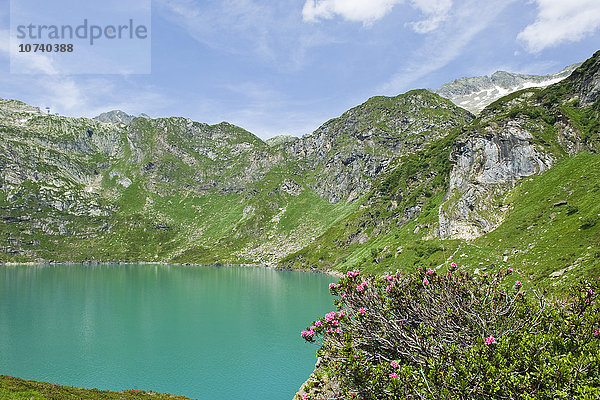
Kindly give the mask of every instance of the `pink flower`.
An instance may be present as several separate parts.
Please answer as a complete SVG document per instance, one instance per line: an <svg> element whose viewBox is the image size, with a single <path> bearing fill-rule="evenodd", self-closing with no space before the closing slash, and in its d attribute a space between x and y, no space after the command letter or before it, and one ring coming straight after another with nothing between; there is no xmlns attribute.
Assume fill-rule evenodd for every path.
<svg viewBox="0 0 600 400"><path fill-rule="evenodd" d="M329 288L330 290L336 287L336 283L329 283Z"/></svg>
<svg viewBox="0 0 600 400"><path fill-rule="evenodd" d="M488 276L487 272L484 272L482 275L484 278Z"/></svg>
<svg viewBox="0 0 600 400"><path fill-rule="evenodd" d="M362 315L364 315L366 312L366 308L364 307L360 307L358 310L358 312Z"/></svg>
<svg viewBox="0 0 600 400"><path fill-rule="evenodd" d="M358 355L354 355L354 358L357 359L360 357Z"/></svg>
<svg viewBox="0 0 600 400"><path fill-rule="evenodd" d="M392 285L390 285L386 287L386 292L390 292L392 288Z"/></svg>
<svg viewBox="0 0 600 400"><path fill-rule="evenodd" d="M342 329L338 327L338 328L335 329L335 332L338 334L342 334L343 330Z"/></svg>
<svg viewBox="0 0 600 400"><path fill-rule="evenodd" d="M517 288L518 288L522 286L522 283L520 281L516 281L514 285L516 289Z"/></svg>
<svg viewBox="0 0 600 400"><path fill-rule="evenodd" d="M355 397L356 395L356 393L355 392L351 392L349 393L350 397Z"/></svg>
<svg viewBox="0 0 600 400"><path fill-rule="evenodd" d="M330 334L334 332L334 330L330 328L327 330L327 333L331 333Z"/></svg>
<svg viewBox="0 0 600 400"><path fill-rule="evenodd" d="M421 269L423 268L419 266L417 269L419 271L423 270Z"/></svg>
<svg viewBox="0 0 600 400"><path fill-rule="evenodd" d="M456 268L457 266L458 265L454 262L452 262L451 265L451 267Z"/></svg>
<svg viewBox="0 0 600 400"><path fill-rule="evenodd" d="M426 277L423 281L423 285L425 285L425 286L429 285L429 282L427 278Z"/></svg>
<svg viewBox="0 0 600 400"><path fill-rule="evenodd" d="M352 271L348 271L347 273L347 277L350 277L359 276L360 274L359 270L356 269Z"/></svg>
<svg viewBox="0 0 600 400"><path fill-rule="evenodd" d="M337 320L333 320L332 323L333 326L337 326L339 325L339 321Z"/></svg>
<svg viewBox="0 0 600 400"><path fill-rule="evenodd" d="M437 272L436 271L432 269L428 269L426 273L428 275L433 275Z"/></svg>
<svg viewBox="0 0 600 400"><path fill-rule="evenodd" d="M508 268L507 271L508 273L512 273L513 272L513 268Z"/></svg>
<svg viewBox="0 0 600 400"><path fill-rule="evenodd" d="M325 315L325 318L328 323L329 322L333 321L335 318L335 312L333 311L330 312Z"/></svg>
<svg viewBox="0 0 600 400"><path fill-rule="evenodd" d="M323 323L319 320L318 320L316 321L315 322L315 326L321 326L322 324Z"/></svg>
<svg viewBox="0 0 600 400"><path fill-rule="evenodd" d="M597 328L593 330L593 335L595 336L599 336L600 334L600 328Z"/></svg>
<svg viewBox="0 0 600 400"><path fill-rule="evenodd" d="M397 360L393 360L391 363L391 366L394 368L399 368L399 362Z"/></svg>
<svg viewBox="0 0 600 400"><path fill-rule="evenodd" d="M491 335L485 339L485 344L489 346L489 345L493 344L497 344L497 343L496 339L492 336Z"/></svg>
<svg viewBox="0 0 600 400"><path fill-rule="evenodd" d="M341 311L337 313L338 318L344 317L345 315L343 311Z"/></svg>
<svg viewBox="0 0 600 400"><path fill-rule="evenodd" d="M313 330L308 330L310 331L303 330L301 333L301 337L305 338L308 337L313 337L315 333Z"/></svg>
<svg viewBox="0 0 600 400"><path fill-rule="evenodd" d="M309 395L306 393L305 392L302 396L302 400L307 400L309 399Z"/></svg>
<svg viewBox="0 0 600 400"><path fill-rule="evenodd" d="M398 377L397 373L390 373L389 376L391 378L398 378Z"/></svg>

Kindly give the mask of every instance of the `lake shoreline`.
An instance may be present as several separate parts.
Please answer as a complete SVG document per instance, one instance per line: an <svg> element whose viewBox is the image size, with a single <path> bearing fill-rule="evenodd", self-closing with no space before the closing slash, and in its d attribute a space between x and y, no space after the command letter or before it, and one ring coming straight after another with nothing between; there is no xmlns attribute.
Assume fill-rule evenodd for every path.
<svg viewBox="0 0 600 400"><path fill-rule="evenodd" d="M153 261L129 261L125 262L119 261L109 261L105 262L101 261L83 261L79 262L71 261L56 261L34 262L28 261L30 262L0 262L0 266L41 266L64 265L80 265L87 266L110 265L135 265L139 264L154 265L177 266L206 267L258 267L271 268L280 271L293 271L324 274L337 278L341 278L345 275L341 272L329 269L325 270L308 269L304 268L299 269L279 267L271 264L251 264L247 263L239 264L224 263L210 264L184 263L176 263Z"/></svg>

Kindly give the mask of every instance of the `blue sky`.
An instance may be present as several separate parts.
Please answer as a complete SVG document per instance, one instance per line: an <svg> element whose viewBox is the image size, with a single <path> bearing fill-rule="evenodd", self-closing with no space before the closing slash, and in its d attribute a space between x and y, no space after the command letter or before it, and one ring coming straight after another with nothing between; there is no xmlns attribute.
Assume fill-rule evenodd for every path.
<svg viewBox="0 0 600 400"><path fill-rule="evenodd" d="M94 116L104 111L119 109L131 114L146 113L154 117L183 116L205 123L232 122L265 139L280 134L303 135L311 132L324 122L376 95L396 95L415 88L434 88L462 76L488 75L497 70L539 74L555 72L570 64L586 59L600 48L600 0L486 0L152 0L151 19L151 74L124 74L68 75L56 67L27 75L10 73L8 35L10 24L9 1L0 0L0 97L17 99L70 116Z"/></svg>

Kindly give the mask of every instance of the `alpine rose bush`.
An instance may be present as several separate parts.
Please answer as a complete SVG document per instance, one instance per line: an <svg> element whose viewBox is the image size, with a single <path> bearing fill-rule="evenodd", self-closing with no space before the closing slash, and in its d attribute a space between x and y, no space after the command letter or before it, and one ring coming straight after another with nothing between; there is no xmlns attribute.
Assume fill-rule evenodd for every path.
<svg viewBox="0 0 600 400"><path fill-rule="evenodd" d="M522 284L506 278L513 270L494 272L480 278L458 270L454 262L446 274L420 268L412 275L361 276L358 270L351 271L336 284L330 286L337 308L311 324L301 335L307 341L320 343L319 354L330 378L339 382L335 399L600 399L600 313L598 297L600 281L579 283L566 301L549 299L537 292L526 293Z"/></svg>

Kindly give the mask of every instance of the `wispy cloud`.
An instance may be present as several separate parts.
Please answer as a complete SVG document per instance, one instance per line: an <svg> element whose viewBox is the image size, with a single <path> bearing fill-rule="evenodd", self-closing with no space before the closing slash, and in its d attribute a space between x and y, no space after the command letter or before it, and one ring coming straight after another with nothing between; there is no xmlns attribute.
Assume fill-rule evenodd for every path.
<svg viewBox="0 0 600 400"><path fill-rule="evenodd" d="M592 34L600 28L600 0L535 0L538 7L538 14L535 21L518 34L518 39L524 42L528 51L537 53L549 47L553 47L563 43L576 42Z"/></svg>
<svg viewBox="0 0 600 400"><path fill-rule="evenodd" d="M265 6L251 0L223 0L218 2L198 3L191 0L155 0L159 13L171 21L181 26L196 40L208 46L236 54L250 51L272 59L274 55L270 40L269 30L273 27L273 8Z"/></svg>
<svg viewBox="0 0 600 400"><path fill-rule="evenodd" d="M118 109L137 114L144 112L151 114L157 110L161 110L170 103L162 94L152 88L126 81L128 77L100 77L53 75L37 75L6 74L0 76L0 85L3 89L1 97L18 99L36 106L51 107L52 111L65 115L76 117L84 116L92 117L109 110Z"/></svg>
<svg viewBox="0 0 600 400"><path fill-rule="evenodd" d="M361 22L366 25L370 25L375 21L380 19L389 13L396 4L404 3L404 0L306 0L302 12L304 20L310 22L318 21L320 19L330 19L338 15L349 21Z"/></svg>
<svg viewBox="0 0 600 400"><path fill-rule="evenodd" d="M333 18L339 16L348 21L358 22L362 22L364 26L371 26L376 21L384 17L391 12L394 6L406 3L406 0L306 0L302 12L304 21L311 22ZM426 33L435 30L446 18L449 11L452 6L452 0L410 0L409 4L424 14L425 19L408 23L406 24L418 33Z"/></svg>
<svg viewBox="0 0 600 400"><path fill-rule="evenodd" d="M433 31L439 27L439 25L447 19L452 6L452 0L413 0L412 3L414 7L420 10L426 17L425 19L407 24L412 27L415 32L424 34Z"/></svg>
<svg viewBox="0 0 600 400"><path fill-rule="evenodd" d="M414 82L446 66L462 54L471 41L490 25L504 9L517 0L491 0L484 3L475 0L471 0L462 3L449 12L445 22L440 25L439 29L427 35L423 45L416 53L410 56L411 61L407 62L404 67L389 80L378 88L378 92L382 92L390 96L414 87Z"/></svg>

